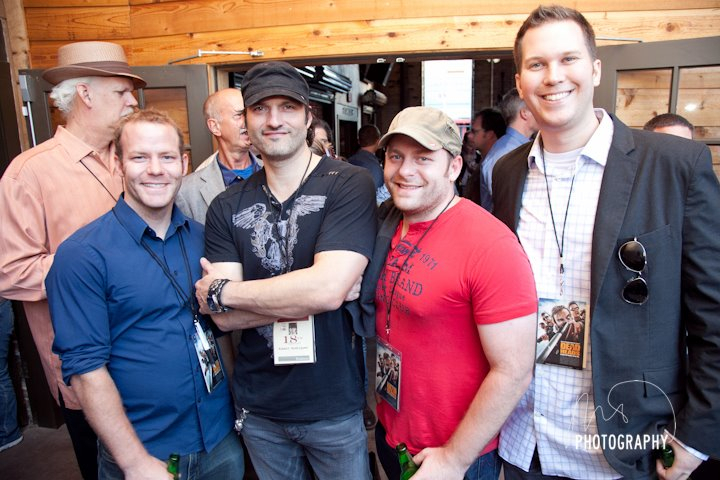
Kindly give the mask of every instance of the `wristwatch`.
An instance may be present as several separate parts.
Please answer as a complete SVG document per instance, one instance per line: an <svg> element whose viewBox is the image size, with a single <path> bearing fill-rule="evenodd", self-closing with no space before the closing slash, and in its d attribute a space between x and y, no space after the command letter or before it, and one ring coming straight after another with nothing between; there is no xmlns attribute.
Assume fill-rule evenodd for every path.
<svg viewBox="0 0 720 480"><path fill-rule="evenodd" d="M231 280L227 279L215 279L211 284L208 290L207 300L208 308L214 313L223 313L231 310L231 308L223 305L220 299L223 287Z"/></svg>

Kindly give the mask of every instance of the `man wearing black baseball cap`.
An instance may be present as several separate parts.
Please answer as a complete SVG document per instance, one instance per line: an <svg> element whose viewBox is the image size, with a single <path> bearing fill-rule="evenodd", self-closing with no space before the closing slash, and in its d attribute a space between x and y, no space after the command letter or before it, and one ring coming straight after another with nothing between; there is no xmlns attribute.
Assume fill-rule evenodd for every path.
<svg viewBox="0 0 720 480"><path fill-rule="evenodd" d="M206 217L206 260L201 260L206 275L195 285L202 312L211 313L219 328L226 330L243 329L233 381L237 423L260 479L304 479L309 477L308 464L318 478L369 479L367 441L362 412L364 402L362 350L358 335L373 335L373 325L362 326L355 301L359 291L359 280L372 253L376 226L374 187L371 177L361 168L312 153L305 140L312 117L309 106L309 86L295 68L281 61L256 65L244 76L241 87L246 107L246 125L252 142L262 155L265 169L219 195L211 204ZM289 332L289 318L297 329Z"/></svg>

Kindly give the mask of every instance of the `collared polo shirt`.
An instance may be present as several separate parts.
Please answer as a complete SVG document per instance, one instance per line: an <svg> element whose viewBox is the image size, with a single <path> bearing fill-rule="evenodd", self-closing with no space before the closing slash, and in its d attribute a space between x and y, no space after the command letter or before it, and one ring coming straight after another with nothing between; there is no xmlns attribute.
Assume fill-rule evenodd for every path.
<svg viewBox="0 0 720 480"><path fill-rule="evenodd" d="M203 252L203 227L174 208L170 225L163 241L121 197L113 210L79 230L59 247L46 281L52 318L56 334L52 350L62 358L63 376L67 383L72 377L106 367L119 391L127 416L147 450L157 458L168 458L170 453L186 454L212 450L229 432L233 423L228 381L224 380L211 394L207 394L193 342L193 315L186 303L193 284L201 275L199 260ZM145 243L165 265L183 291L181 295L141 242Z"/></svg>
<svg viewBox="0 0 720 480"><path fill-rule="evenodd" d="M219 153L218 153L215 160L218 164L223 178L223 182L226 188L247 179L250 176L262 168L257 161L256 157L251 153L249 154L250 158L250 164L246 169L238 170L230 169L221 162L219 158Z"/></svg>

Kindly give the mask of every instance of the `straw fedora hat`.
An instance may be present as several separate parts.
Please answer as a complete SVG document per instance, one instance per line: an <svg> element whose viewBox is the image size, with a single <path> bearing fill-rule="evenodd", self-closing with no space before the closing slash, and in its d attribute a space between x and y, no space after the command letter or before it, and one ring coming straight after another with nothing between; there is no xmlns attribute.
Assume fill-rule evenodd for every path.
<svg viewBox="0 0 720 480"><path fill-rule="evenodd" d="M50 83L56 85L64 80L81 77L94 76L110 77L115 76L125 77L132 80L136 89L145 87L146 83L142 78L131 73L124 50L120 45L108 42L90 41L67 44L58 49L58 66L43 71L42 77Z"/></svg>

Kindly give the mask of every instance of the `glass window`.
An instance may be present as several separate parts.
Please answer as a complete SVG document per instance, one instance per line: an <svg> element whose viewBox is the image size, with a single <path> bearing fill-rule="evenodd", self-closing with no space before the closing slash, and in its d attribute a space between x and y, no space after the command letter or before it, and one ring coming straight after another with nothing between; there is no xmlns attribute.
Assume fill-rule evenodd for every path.
<svg viewBox="0 0 720 480"><path fill-rule="evenodd" d="M624 123L633 128L642 128L645 123L656 115L669 112L669 106L672 76L672 68L664 69L625 71L618 71L617 79L616 114Z"/></svg>
<svg viewBox="0 0 720 480"><path fill-rule="evenodd" d="M439 108L458 123L468 123L471 116L473 71L473 60L440 60L436 61L423 61L423 106Z"/></svg>
<svg viewBox="0 0 720 480"><path fill-rule="evenodd" d="M695 127L694 136L695 140L716 139L720 138L720 66L712 66L708 67L680 68L677 113L688 119Z"/></svg>

